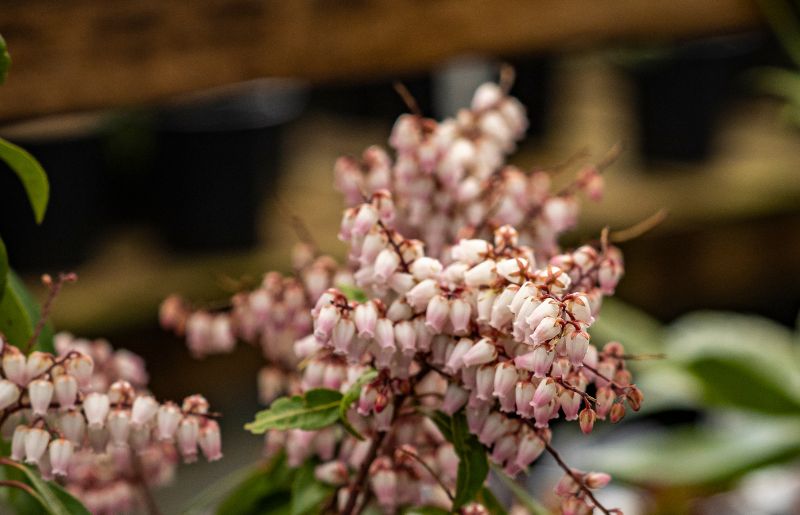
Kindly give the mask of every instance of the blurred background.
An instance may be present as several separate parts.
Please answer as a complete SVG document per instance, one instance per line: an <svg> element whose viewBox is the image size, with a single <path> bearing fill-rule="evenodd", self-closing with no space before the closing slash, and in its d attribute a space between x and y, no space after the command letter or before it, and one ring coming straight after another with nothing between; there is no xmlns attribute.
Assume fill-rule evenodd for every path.
<svg viewBox="0 0 800 515"><path fill-rule="evenodd" d="M635 364L649 406L646 413L623 423L624 430L564 444L575 461L609 470L624 481L608 493L631 513L800 513L800 365L795 325L800 303L800 133L800 3L737 0L588 2L575 0L506 1L326 0L198 0L191 2L108 0L5 0L0 15L0 30L14 60L7 83L0 90L0 135L30 150L50 175L52 196L45 223L34 226L22 188L11 173L1 173L0 227L13 265L40 295L39 274L74 269L81 280L63 292L54 313L55 326L89 338L102 336L147 358L153 392L166 400L202 390L224 414L225 461L182 469L174 488L158 492L166 513L173 513L204 485L254 459L261 442L240 429L258 407L255 379L261 361L259 349L240 346L234 354L194 361L181 341L158 329L157 306L173 291L200 301L215 301L256 282L267 269L288 270L293 216L301 218L323 250L341 258L345 249L335 238L342 202L331 186L334 159L387 140L392 122L406 109L391 84L402 80L428 116L447 116L468 103L475 86L496 78L499 63L512 63L518 75L512 92L528 107L532 127L512 162L526 169L558 163L579 153L598 158L613 144L624 141L626 152L606 174L607 192L602 203L586 203L579 229L568 234L567 246L597 234L603 226L626 228L664 207L671 215L656 231L623 245L628 272L595 337L621 340L630 351L666 353L667 358ZM555 470L545 463L533 476L547 476Z"/></svg>

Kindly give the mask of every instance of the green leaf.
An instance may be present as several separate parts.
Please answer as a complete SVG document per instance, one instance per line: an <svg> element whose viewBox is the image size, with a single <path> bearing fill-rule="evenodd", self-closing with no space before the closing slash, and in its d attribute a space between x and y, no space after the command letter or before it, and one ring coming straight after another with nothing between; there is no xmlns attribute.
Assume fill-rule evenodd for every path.
<svg viewBox="0 0 800 515"><path fill-rule="evenodd" d="M507 511L494 494L488 487L485 486L478 492L477 501L486 508L491 515L506 515Z"/></svg>
<svg viewBox="0 0 800 515"><path fill-rule="evenodd" d="M46 482L39 476L38 472L34 471L26 465L14 463L13 468L23 473L26 480L41 497L40 501L48 513L52 515L88 515L89 513L81 503L62 489L56 489L53 483ZM13 466L5 464L8 468ZM70 506L69 510L66 505Z"/></svg>
<svg viewBox="0 0 800 515"><path fill-rule="evenodd" d="M235 489L231 493L218 507L216 513L223 515L234 513L238 515L255 515L284 513L288 514L290 510L290 491L295 472L287 466L284 453L275 457L265 466L257 469Z"/></svg>
<svg viewBox="0 0 800 515"><path fill-rule="evenodd" d="M352 425L348 420L347 413L351 405L359 399L361 391L364 385L374 380L378 374L376 370L369 370L361 375L345 394L340 403L339 408L339 415L340 421L344 428L353 436L360 440L364 440L364 438Z"/></svg>
<svg viewBox="0 0 800 515"><path fill-rule="evenodd" d="M2 238L0 238L0 301L4 297L9 269L8 258L6 248L3 242Z"/></svg>
<svg viewBox="0 0 800 515"><path fill-rule="evenodd" d="M8 71L10 67L11 63L11 58L6 45L4 38L0 34L0 84L4 83L7 77Z"/></svg>
<svg viewBox="0 0 800 515"><path fill-rule="evenodd" d="M655 431L648 434L630 435L611 444L593 446L585 451L587 467L600 467L617 479L634 483L662 487L705 486L725 484L763 466L795 459L800 455L800 419L772 417L766 420L763 414L729 413L712 419L713 423L701 427L669 432Z"/></svg>
<svg viewBox="0 0 800 515"><path fill-rule="evenodd" d="M23 149L5 140L0 137L0 159L6 162L19 178L23 185L34 213L36 222L41 223L44 218L49 198L49 182L46 174L41 166L33 156Z"/></svg>
<svg viewBox="0 0 800 515"><path fill-rule="evenodd" d="M291 515L306 515L310 514L321 513L322 505L334 494L335 490L332 486L326 485L318 481L314 474L315 463L309 460L299 469L295 475L291 490Z"/></svg>
<svg viewBox="0 0 800 515"><path fill-rule="evenodd" d="M338 289L346 296L348 300L363 303L369 300L365 292L361 289L353 285L346 284L342 283L337 285L337 289Z"/></svg>
<svg viewBox="0 0 800 515"><path fill-rule="evenodd" d="M303 396L283 397L274 401L269 409L257 413L254 421L245 425L245 429L255 434L262 434L270 429L292 429L315 430L324 428L336 422L339 417L339 407L343 395L338 391L327 389L313 389L306 392Z"/></svg>
<svg viewBox="0 0 800 515"><path fill-rule="evenodd" d="M455 498L453 504L453 511L457 510L467 503L476 500L480 491L483 487L489 470L485 447L481 444L475 436L469 433L467 422L462 412L450 417L441 412L429 413L429 418L439 427L445 438L452 443L459 460Z"/></svg>
<svg viewBox="0 0 800 515"><path fill-rule="evenodd" d="M452 513L444 509L438 507L428 506L422 507L413 507L405 509L403 512L404 515L447 515Z"/></svg>
<svg viewBox="0 0 800 515"><path fill-rule="evenodd" d="M208 513L208 507L213 505L253 476L264 474L265 466L254 467L252 464L229 473L208 487L204 488L200 493L191 500L181 512L184 515L198 515Z"/></svg>
<svg viewBox="0 0 800 515"><path fill-rule="evenodd" d="M40 316L40 311L38 305L33 299L20 279L12 270L8 272L5 292L0 303L0 333L4 334L10 343L20 348L24 348L32 335L36 324ZM41 351L54 352L53 341L53 333L51 324L47 323L34 348Z"/></svg>
<svg viewBox="0 0 800 515"><path fill-rule="evenodd" d="M498 466L492 465L495 475L510 491L519 503L532 515L551 515L551 512L529 494L523 487L510 477Z"/></svg>

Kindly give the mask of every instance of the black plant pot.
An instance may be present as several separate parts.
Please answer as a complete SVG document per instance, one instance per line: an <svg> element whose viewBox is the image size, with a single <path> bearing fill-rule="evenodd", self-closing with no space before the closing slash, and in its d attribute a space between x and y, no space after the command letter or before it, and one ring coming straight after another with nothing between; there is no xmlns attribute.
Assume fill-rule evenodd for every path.
<svg viewBox="0 0 800 515"><path fill-rule="evenodd" d="M103 200L103 131L104 117L96 115L73 115L55 117L4 127L0 134L28 151L39 160L48 175L50 184L50 200L45 218L41 226L36 224L22 185L4 163L0 164L0 233L5 241L12 266L22 272L55 272L73 267L88 257L91 247L104 227Z"/></svg>
<svg viewBox="0 0 800 515"><path fill-rule="evenodd" d="M718 116L725 101L732 91L736 73L746 64L748 55L752 54L758 46L759 38L751 35L739 35L714 38L682 44L655 58L649 58L628 67L636 83L637 103L641 151L647 161L698 162L707 158L710 154Z"/></svg>
<svg viewBox="0 0 800 515"><path fill-rule="evenodd" d="M157 158L158 222L169 244L179 250L206 251L251 247L257 241L257 220L264 190L275 184L279 173L281 157L281 126L300 112L305 100L305 88L292 81L262 80L193 97L162 109L157 117L156 154Z"/></svg>

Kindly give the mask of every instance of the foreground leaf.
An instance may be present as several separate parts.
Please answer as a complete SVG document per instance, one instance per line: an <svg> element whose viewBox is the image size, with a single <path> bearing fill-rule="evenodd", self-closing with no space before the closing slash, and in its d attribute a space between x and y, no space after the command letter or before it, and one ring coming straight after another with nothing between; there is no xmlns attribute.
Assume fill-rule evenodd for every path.
<svg viewBox="0 0 800 515"><path fill-rule="evenodd" d="M486 508L491 515L506 515L507 511L489 488L485 486L478 492L477 501Z"/></svg>
<svg viewBox="0 0 800 515"><path fill-rule="evenodd" d="M8 341L17 347L24 348L33 333L36 324L40 316L40 311L38 305L33 299L17 275L12 271L8 271L5 293L0 302L0 333L4 334ZM54 352L52 326L48 323L40 335L34 349L49 352Z"/></svg>
<svg viewBox="0 0 800 515"><path fill-rule="evenodd" d="M289 514L291 498L290 491L295 471L287 466L285 455L281 454L271 460L268 464L253 471L219 506L216 513L220 515L234 514L241 515L255 515L285 513Z"/></svg>
<svg viewBox="0 0 800 515"><path fill-rule="evenodd" d="M8 71L10 67L11 63L11 58L6 45L4 38L0 34L0 84L4 83L7 77Z"/></svg>
<svg viewBox="0 0 800 515"><path fill-rule="evenodd" d="M36 222L41 223L44 218L49 198L49 182L46 174L41 166L33 156L23 149L5 140L0 137L0 160L4 160L16 174L22 183L34 213Z"/></svg>
<svg viewBox="0 0 800 515"><path fill-rule="evenodd" d="M339 415L340 421L344 428L353 436L360 440L364 440L364 438L352 425L348 420L347 413L352 403L358 401L360 397L361 391L364 385L374 380L378 374L376 370L369 370L360 376L354 384L350 387L341 400L339 407Z"/></svg>
<svg viewBox="0 0 800 515"><path fill-rule="evenodd" d="M334 494L335 490L332 486L326 485L318 481L314 474L315 463L312 461L308 461L296 472L291 490L291 515L307 515L321 513L323 504Z"/></svg>
<svg viewBox="0 0 800 515"><path fill-rule="evenodd" d="M445 438L452 443L459 460L456 490L452 509L456 511L464 505L477 499L487 477L489 468L485 448L474 435L469 433L467 422L462 412L450 417L441 412L429 413L429 418L437 425Z"/></svg>
<svg viewBox="0 0 800 515"><path fill-rule="evenodd" d="M529 494L524 487L517 483L514 479L510 477L498 466L492 465L495 475L510 491L519 504L520 504L532 515L551 515L551 512Z"/></svg>
<svg viewBox="0 0 800 515"><path fill-rule="evenodd" d="M342 292L349 301L355 301L361 303L367 302L369 300L365 292L361 289L355 286L347 284L338 284L336 287Z"/></svg>
<svg viewBox="0 0 800 515"><path fill-rule="evenodd" d="M269 409L258 412L254 421L245 425L245 429L255 434L262 434L270 429L292 429L315 430L324 428L336 422L339 417L339 408L343 395L338 391L326 389L313 389L308 391L302 396L285 397L275 400Z"/></svg>
<svg viewBox="0 0 800 515"><path fill-rule="evenodd" d="M247 480L257 475L264 474L265 467L261 466L255 467L249 465L227 474L218 481L203 490L200 494L193 498L181 512L184 515L197 515L209 513L208 507L212 506L241 485Z"/></svg>
<svg viewBox="0 0 800 515"><path fill-rule="evenodd" d="M89 515L88 510L76 499L70 494L54 483L45 481L40 477L38 473L26 465L15 463L12 465L5 465L12 468L16 471L21 472L26 482L30 484L40 497L38 500L50 515Z"/></svg>
<svg viewBox="0 0 800 515"><path fill-rule="evenodd" d="M587 466L600 466L616 478L643 485L671 487L717 485L732 481L757 468L797 458L800 454L800 418L772 418L765 421L763 415L745 415L740 413L735 416L728 414L719 418L714 424L670 433L659 431L644 435L630 436L621 441L586 450Z"/></svg>

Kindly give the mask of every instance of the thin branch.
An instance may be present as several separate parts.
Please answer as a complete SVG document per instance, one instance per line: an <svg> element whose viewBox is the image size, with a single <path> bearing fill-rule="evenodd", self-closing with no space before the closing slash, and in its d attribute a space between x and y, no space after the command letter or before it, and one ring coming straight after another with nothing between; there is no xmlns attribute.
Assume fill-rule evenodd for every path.
<svg viewBox="0 0 800 515"><path fill-rule="evenodd" d="M410 113L418 117L422 117L423 115L418 103L413 95L406 86L401 82L397 81L393 83L393 87L405 104Z"/></svg>
<svg viewBox="0 0 800 515"><path fill-rule="evenodd" d="M590 365L584 362L582 365L586 368L602 379L610 383L613 387L625 391L631 387L629 386L622 385L613 380L613 378L608 377L600 372L597 368Z"/></svg>
<svg viewBox="0 0 800 515"><path fill-rule="evenodd" d="M423 460L415 453L409 451L403 447L399 447L397 450L401 452L415 460L433 477L446 493L451 502L455 500L454 496L449 490L447 486L435 471Z"/></svg>
<svg viewBox="0 0 800 515"><path fill-rule="evenodd" d="M668 211L662 208L652 215L630 227L621 230L610 232L608 237L610 242L617 243L625 242L639 237L653 229L663 222L668 217Z"/></svg>
<svg viewBox="0 0 800 515"><path fill-rule="evenodd" d="M27 343L24 351L26 355L30 353L45 326L50 314L54 300L58 295L65 282L73 282L77 281L77 275L74 273L60 273L55 283L50 276L46 274L42 276L42 282L51 289L43 305L41 314L30 338Z"/></svg>
<svg viewBox="0 0 800 515"><path fill-rule="evenodd" d="M606 515L612 515L612 512L600 503L589 488L585 484L580 476L565 462L557 451L542 437L537 434L543 443L547 451L554 459L561 468L569 475L570 475L579 487L599 510Z"/></svg>
<svg viewBox="0 0 800 515"><path fill-rule="evenodd" d="M343 515L352 515L354 512L359 492L364 488L368 475L369 470L372 464L377 457L379 449L383 442L387 434L386 432L379 432L373 439L367 454L361 465L355 478L349 490L347 503L341 513Z"/></svg>
<svg viewBox="0 0 800 515"><path fill-rule="evenodd" d="M410 271L408 263L404 259L402 251L398 243L394 239L393 235L393 231L390 231L381 220L378 220L377 224L385 234L390 244L393 248L399 258L401 267L405 273L409 273Z"/></svg>
<svg viewBox="0 0 800 515"><path fill-rule="evenodd" d="M587 404L592 403L596 404L596 399L592 396L585 392L572 385L563 379L560 378L555 380L565 388L579 395L585 400Z"/></svg>

